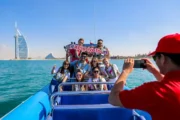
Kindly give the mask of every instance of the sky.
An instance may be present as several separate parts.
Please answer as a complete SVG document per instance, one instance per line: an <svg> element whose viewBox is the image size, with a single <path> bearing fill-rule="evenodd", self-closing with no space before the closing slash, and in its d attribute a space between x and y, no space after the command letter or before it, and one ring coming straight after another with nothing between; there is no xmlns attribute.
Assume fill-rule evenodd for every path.
<svg viewBox="0 0 180 120"><path fill-rule="evenodd" d="M180 0L0 0L0 59L10 59L14 58L14 40L15 30L14 25L16 20L19 29L26 39L29 49L29 56L34 58L41 57L43 58L51 52L56 57L65 57L65 52L63 47L73 41L77 42L79 38L84 38L86 43L94 42L101 38L104 40L104 45L109 48L111 55L134 55L140 53L148 53L155 49L160 38L168 34L180 32Z"/></svg>

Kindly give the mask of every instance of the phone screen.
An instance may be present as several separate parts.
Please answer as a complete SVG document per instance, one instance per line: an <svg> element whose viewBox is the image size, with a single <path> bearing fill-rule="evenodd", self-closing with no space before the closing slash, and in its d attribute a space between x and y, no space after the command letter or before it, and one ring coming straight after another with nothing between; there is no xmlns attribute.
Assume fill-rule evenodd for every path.
<svg viewBox="0 0 180 120"><path fill-rule="evenodd" d="M144 60L134 60L134 68L146 68L145 63L147 62Z"/></svg>

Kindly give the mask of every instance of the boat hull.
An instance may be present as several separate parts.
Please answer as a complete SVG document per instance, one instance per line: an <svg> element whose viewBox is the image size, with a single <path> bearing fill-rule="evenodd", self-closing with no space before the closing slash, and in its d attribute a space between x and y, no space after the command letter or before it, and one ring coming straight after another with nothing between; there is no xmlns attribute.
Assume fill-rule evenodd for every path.
<svg viewBox="0 0 180 120"><path fill-rule="evenodd" d="M92 118L95 120L107 120L111 118L113 119L128 120L135 120L140 117L137 116L144 116L147 120L151 120L151 116L146 112L139 110L133 110L117 107L111 106L113 105L108 104L108 94L98 95L91 94L87 96L86 95L76 96L66 96L61 98L61 104L57 106L54 107L53 111L51 111L51 105L50 98L49 85L47 85L41 90L29 98L14 109L2 118L2 120L46 120L47 115L52 112L53 118L53 120L71 120L69 119L82 120L80 119L92 120ZM123 88L128 90L128 87ZM114 111L114 113L111 112Z"/></svg>
<svg viewBox="0 0 180 120"><path fill-rule="evenodd" d="M2 118L0 119L5 120L45 120L46 118L46 117L50 111L51 110L49 98L49 85L46 86L41 90L29 98L7 114Z"/></svg>

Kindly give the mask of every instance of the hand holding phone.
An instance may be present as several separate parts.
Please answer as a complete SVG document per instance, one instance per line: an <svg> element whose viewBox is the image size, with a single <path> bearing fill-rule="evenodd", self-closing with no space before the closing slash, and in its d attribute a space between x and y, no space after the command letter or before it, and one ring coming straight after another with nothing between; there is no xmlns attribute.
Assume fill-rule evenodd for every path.
<svg viewBox="0 0 180 120"><path fill-rule="evenodd" d="M145 66L146 60L134 60L134 68L146 68L146 64Z"/></svg>

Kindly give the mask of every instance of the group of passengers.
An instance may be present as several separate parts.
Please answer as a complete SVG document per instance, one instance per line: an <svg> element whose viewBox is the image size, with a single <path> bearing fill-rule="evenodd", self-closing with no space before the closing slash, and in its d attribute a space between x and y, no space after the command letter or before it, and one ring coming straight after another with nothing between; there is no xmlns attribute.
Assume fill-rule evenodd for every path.
<svg viewBox="0 0 180 120"><path fill-rule="evenodd" d="M75 73L76 77L76 81L84 81L83 76L89 78L88 82L89 81L98 81L98 78L102 78L101 81L116 81L113 88L111 90L108 100L111 105L123 107L129 109L137 109L142 110L148 112L151 116L151 118L145 113L142 112L139 116L140 119L144 119L163 120L180 120L180 113L179 115L180 108L180 36L179 32L174 34L170 34L162 37L159 41L157 45L156 50L148 55L152 57L157 66L157 67L148 59L143 59L146 61L145 65L147 70L156 78L156 81L150 81L138 86L131 90L125 90L123 89L125 85L126 81L128 77L133 71L134 66L135 62L133 58L125 59L121 73L118 70L116 66L109 63L109 59L105 57L101 63L97 65L96 61L98 61L99 57L93 58L89 66L92 66L86 72L78 71ZM96 87L92 86L74 86L73 90L91 90ZM63 67L57 71L59 71L64 74L66 72L62 72L62 68L67 71L71 70L69 62L67 61L63 63ZM87 54L81 53L80 59L76 63L80 62L87 64L89 64L81 61L85 61ZM71 72L69 72L66 77L62 77L64 78L61 82L66 82L69 74L71 77ZM109 74L111 70L110 71L110 67L114 68L112 72L117 74L117 76ZM101 66L99 66L103 64L106 66L104 70L101 70ZM100 86L101 90L106 89L106 86ZM74 62L74 66L76 69L76 65ZM65 65L65 63L68 63L68 66ZM54 74L54 67L52 71ZM103 72L107 72L107 75ZM115 79L119 76L117 80ZM58 72L55 74L58 75ZM134 118L134 111L133 116Z"/></svg>
<svg viewBox="0 0 180 120"><path fill-rule="evenodd" d="M103 54L99 54L95 53L94 54L90 54L86 52L82 52L74 49L71 49L66 55L66 59L63 63L61 67L56 70L56 69L55 65L52 69L51 74L55 74L51 82L51 86L52 92L54 92L58 90L63 91L64 88L61 86L59 89L58 86L61 83L63 83L68 81L73 82L114 82L117 80L120 73L117 66L115 64L111 64L109 60L110 56L109 51L106 47L103 46L103 40L99 39L97 43L97 48L101 49ZM113 85L111 84L89 84L83 85L76 84L72 85L72 90L75 91L87 91L94 90L106 90L111 89ZM82 39L83 38L79 39L78 44L82 46L84 44L84 40ZM68 57L71 57L70 62L68 61Z"/></svg>

